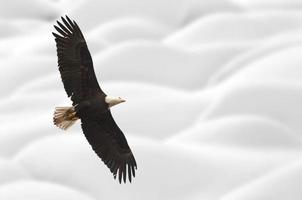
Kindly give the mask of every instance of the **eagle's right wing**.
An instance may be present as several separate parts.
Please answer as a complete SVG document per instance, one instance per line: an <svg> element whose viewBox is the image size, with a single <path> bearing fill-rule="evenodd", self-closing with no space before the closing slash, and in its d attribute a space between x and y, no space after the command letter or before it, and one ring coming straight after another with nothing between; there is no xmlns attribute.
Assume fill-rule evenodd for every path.
<svg viewBox="0 0 302 200"><path fill-rule="evenodd" d="M92 59L85 40L83 35L79 27L75 21L71 21L67 15L66 18L61 17L63 24L58 21L57 20L58 26L54 26L59 34L55 33L54 34L57 48L57 52L59 69L64 86L67 94L72 100L74 105L78 104L82 100L88 97L93 96L97 93L103 93L97 81L96 76L94 71Z"/></svg>
<svg viewBox="0 0 302 200"><path fill-rule="evenodd" d="M137 169L137 165L134 157L131 150L128 145L127 141L123 133L117 125L114 120L109 109L107 112L102 114L97 117L92 118L84 117L81 118L82 125L82 129L85 136L95 152L102 160L107 166L113 174L115 179L117 175L120 183L123 177L123 182L126 182L126 178L128 173L128 178L130 182L135 175L135 170Z"/></svg>

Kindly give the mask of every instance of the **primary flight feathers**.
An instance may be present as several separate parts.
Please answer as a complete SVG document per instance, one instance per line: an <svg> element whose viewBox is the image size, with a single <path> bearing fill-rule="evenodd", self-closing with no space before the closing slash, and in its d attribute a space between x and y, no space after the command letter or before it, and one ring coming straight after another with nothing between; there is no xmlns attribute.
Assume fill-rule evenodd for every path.
<svg viewBox="0 0 302 200"><path fill-rule="evenodd" d="M62 22L57 21L57 25L54 26L57 32L53 33L56 43L59 69L61 77L66 92L73 102L73 107L57 107L54 116L54 124L63 129L67 129L78 119L80 119L83 133L95 152L107 166L113 174L114 178L118 177L120 183L122 181L126 182L127 176L130 183L135 174L137 167L135 159L124 135L114 120L109 107L125 101L120 98L109 98L101 89L97 81L93 66L92 59L83 35L78 25L67 16L65 18L61 17Z"/></svg>

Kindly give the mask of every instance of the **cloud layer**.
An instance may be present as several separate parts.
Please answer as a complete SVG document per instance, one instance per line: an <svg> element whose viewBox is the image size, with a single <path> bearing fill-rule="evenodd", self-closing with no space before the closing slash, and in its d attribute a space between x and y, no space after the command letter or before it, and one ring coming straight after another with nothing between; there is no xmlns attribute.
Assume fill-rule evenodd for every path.
<svg viewBox="0 0 302 200"><path fill-rule="evenodd" d="M6 2L0 9L0 137L0 199L10 200L23 199L81 199L85 200L108 199L175 199L236 200L240 199L261 200L301 199L301 153L302 83L301 59L302 45L301 31L302 25L301 4L297 1L281 1L221 0L211 1L183 0L176 3L170 0L132 0L96 1L46 0L42 3L35 0L28 0L20 2ZM59 77L54 39L51 34L56 19L67 13L77 21L85 35L93 58L97 77L104 91L113 96L121 96L128 100L125 104L112 108L113 115L126 136L138 163L138 173L132 184L119 185L92 150L77 124L65 133L52 125L52 115L55 106L70 105Z"/></svg>

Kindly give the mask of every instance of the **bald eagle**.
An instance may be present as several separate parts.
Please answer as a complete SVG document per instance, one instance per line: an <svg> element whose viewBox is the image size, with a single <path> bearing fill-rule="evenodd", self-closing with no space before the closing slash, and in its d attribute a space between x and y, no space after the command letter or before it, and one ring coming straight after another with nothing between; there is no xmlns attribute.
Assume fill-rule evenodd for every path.
<svg viewBox="0 0 302 200"><path fill-rule="evenodd" d="M79 119L81 120L81 127L86 138L95 152L102 160L110 170L116 180L117 175L120 184L122 180L126 183L127 175L130 182L135 175L135 171L137 167L135 159L123 133L114 120L111 113L110 107L126 101L119 97L117 98L110 97L105 94L100 87L97 81L93 66L92 59L82 32L76 22L67 16L61 18L62 22L57 21L57 25L53 25L58 33L53 32L55 39L57 49L58 65L62 81L66 92L73 102L71 107L56 107L53 118L54 124L65 131Z"/></svg>

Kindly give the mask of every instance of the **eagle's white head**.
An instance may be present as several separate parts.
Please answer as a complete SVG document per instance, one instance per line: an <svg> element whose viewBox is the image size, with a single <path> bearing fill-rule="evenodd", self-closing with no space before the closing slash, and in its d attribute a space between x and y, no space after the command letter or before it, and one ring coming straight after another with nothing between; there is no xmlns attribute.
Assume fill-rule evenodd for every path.
<svg viewBox="0 0 302 200"><path fill-rule="evenodd" d="M127 100L125 100L120 97L116 97L118 98L106 96L105 98L105 102L110 106L108 107L111 107L118 104L125 102Z"/></svg>

